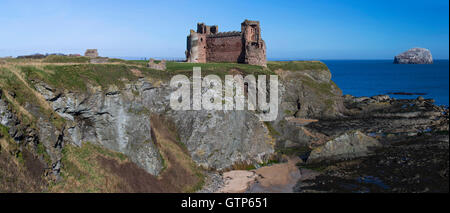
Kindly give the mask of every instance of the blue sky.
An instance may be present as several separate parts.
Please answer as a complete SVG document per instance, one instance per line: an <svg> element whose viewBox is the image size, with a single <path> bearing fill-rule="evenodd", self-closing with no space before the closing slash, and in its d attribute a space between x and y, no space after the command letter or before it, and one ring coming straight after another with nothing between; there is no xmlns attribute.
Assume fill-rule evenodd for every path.
<svg viewBox="0 0 450 213"><path fill-rule="evenodd" d="M267 45L268 58L301 59L392 59L395 55L413 47L422 47L430 49L435 59L449 59L449 0L372 1L348 0L325 1L321 0L289 1L242 0L212 1L132 1L100 0L96 1L34 0L0 0L0 22L2 26L0 33L0 56L14 56L39 52L83 53L86 48L97 48L102 56L147 57L161 57L170 58L183 57L186 46L186 37L191 29L196 28L196 23L217 24L220 31L240 30L240 23L245 19L260 20L262 28L262 36Z"/></svg>

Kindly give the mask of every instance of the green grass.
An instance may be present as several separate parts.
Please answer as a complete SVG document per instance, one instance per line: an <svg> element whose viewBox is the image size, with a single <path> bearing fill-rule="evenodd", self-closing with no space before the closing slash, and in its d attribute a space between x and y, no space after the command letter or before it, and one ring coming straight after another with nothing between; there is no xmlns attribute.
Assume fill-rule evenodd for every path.
<svg viewBox="0 0 450 213"><path fill-rule="evenodd" d="M231 63L195 63L167 62L167 67L166 71L158 71L146 67L147 61L141 60L132 60L110 59L109 62L116 62L120 64L88 64L66 65L48 65L41 68L40 69L34 66L21 66L22 71L26 74L28 80L37 79L44 81L57 88L66 89L77 91L86 91L88 83L95 86L97 85L106 88L110 85L117 85L120 89L124 84L124 80L135 81L138 77L130 70L135 69L140 70L144 77L163 80L167 80L174 75L181 74L192 77L193 67L201 67L203 77L212 73L219 76L223 79L225 75L229 74L232 69L243 75L269 75L276 74L272 71L281 68L283 69L304 70L314 69L325 70L329 69L321 62L269 62L269 68L254 65ZM80 60L80 63L84 63L87 57L48 56L45 61L62 62L68 62L72 60ZM329 89L329 84L319 85L320 89L325 91ZM317 87L317 84L309 84L309 82L305 82L308 86Z"/></svg>
<svg viewBox="0 0 450 213"><path fill-rule="evenodd" d="M312 89L314 89L314 91L316 91L323 95L330 96L334 96L333 91L332 93L333 87L332 89L334 82L331 81L327 83L321 83L314 80L307 76L299 76L303 84Z"/></svg>
<svg viewBox="0 0 450 213"><path fill-rule="evenodd" d="M22 165L24 164L24 160L22 152L22 150L19 144L15 142L9 133L9 128L1 124L0 125L0 139L5 139L6 143L8 143L7 148L8 146L8 150L7 151L16 158L18 162ZM2 147L2 143L0 143L0 151L4 151L2 150L6 147Z"/></svg>
<svg viewBox="0 0 450 213"><path fill-rule="evenodd" d="M326 110L334 109L333 108L333 104L334 106L335 102L333 98L337 95L333 93L333 87L338 88L335 83L331 81L327 83L323 82L323 83L318 82L306 76L299 76L303 84L308 87L315 91L318 96L322 98L324 105L325 103Z"/></svg>
<svg viewBox="0 0 450 213"><path fill-rule="evenodd" d="M5 68L0 68L0 86L10 92L15 93L13 98L17 103L8 100L9 105L16 113L21 121L23 125L29 125L34 126L36 122L35 117L44 116L47 117L52 124L59 129L61 129L65 122L65 120L54 112L39 105L39 101L38 99L30 88L26 87L23 82L18 79L18 77L9 70ZM39 110L32 114L33 118L20 112L19 108L30 104L39 107ZM31 67L35 70L37 68Z"/></svg>
<svg viewBox="0 0 450 213"><path fill-rule="evenodd" d="M132 65L146 67L146 66L148 62L148 60L131 60L117 59L114 58L107 60L112 63L120 63L130 65Z"/></svg>
<svg viewBox="0 0 450 213"><path fill-rule="evenodd" d="M226 170L252 170L256 169L255 165L246 163L247 162L236 162L228 169Z"/></svg>
<svg viewBox="0 0 450 213"><path fill-rule="evenodd" d="M205 177L203 173L198 169L197 169L193 172L195 172L195 175L198 179L199 180L195 185L186 187L183 191L183 193L194 193L202 189L205 183Z"/></svg>
<svg viewBox="0 0 450 213"><path fill-rule="evenodd" d="M50 156L47 152L43 144L41 142L37 145L36 150L37 154L43 156L43 157L45 161L48 165L51 165L52 161Z"/></svg>
<svg viewBox="0 0 450 213"><path fill-rule="evenodd" d="M42 62L47 63L88 63L90 62L90 58L89 57L79 56L65 56L55 55L51 55L44 58Z"/></svg>
<svg viewBox="0 0 450 213"><path fill-rule="evenodd" d="M261 167L267 166L271 166L271 165L280 163L278 159L270 159L261 164L258 165Z"/></svg>
<svg viewBox="0 0 450 213"><path fill-rule="evenodd" d="M233 69L241 72L244 76L252 74L256 76L257 75L271 75L275 73L269 70L269 69L258 66L245 64L229 63L195 63L173 62L167 62L166 67L168 72L174 75L179 74L183 74L187 76L192 76L193 67L201 67L202 77L210 74L214 74L224 78L225 75L229 74L229 71Z"/></svg>
<svg viewBox="0 0 450 213"><path fill-rule="evenodd" d="M9 128L1 124L0 125L0 138L3 138L4 137L8 139L10 138L9 132Z"/></svg>
<svg viewBox="0 0 450 213"><path fill-rule="evenodd" d="M8 99L4 94L0 94L2 99L7 101L10 108L17 115L24 125L29 125L34 126L33 123L34 118L27 115L23 113L21 113L20 106L25 106L26 103L35 103L37 102L36 98L23 84L12 72L5 68L0 68L0 85L2 89L14 93L15 97L14 98L14 102Z"/></svg>
<svg viewBox="0 0 450 213"><path fill-rule="evenodd" d="M97 160L97 156L104 156L119 161L119 162L127 160L127 158L124 154L116 152L88 142L86 142L80 147L68 144L63 148L61 161L62 163L61 176L63 180L51 186L50 191L79 192L107 192L112 189L106 188L105 183L107 179L112 177L100 164Z"/></svg>
<svg viewBox="0 0 450 213"><path fill-rule="evenodd" d="M265 125L269 131L269 134L274 137L275 136L280 136L280 133L274 129L274 128L271 124L270 122L264 122Z"/></svg>
<svg viewBox="0 0 450 213"><path fill-rule="evenodd" d="M122 161L124 161L128 158L127 157L125 154L118 152L113 151L102 147L98 145L93 144L89 142L84 142L82 148L82 152L85 152L85 156L87 156L91 154L91 153L95 153L112 158L119 159Z"/></svg>
<svg viewBox="0 0 450 213"><path fill-rule="evenodd" d="M124 86L124 79L131 81L137 80L138 77L132 73L131 69L137 69L146 77L163 80L167 80L174 75L181 74L192 77L193 67L201 67L202 71L202 76L213 74L217 75L223 78L233 69L238 71L244 75L269 75L274 73L266 68L258 66L232 63L189 63L167 62L167 71L161 71L155 70L142 66L144 61L127 61L119 59L111 59L112 62L120 62L125 61L124 64L88 64L66 65L47 65L40 69L34 66L21 66L21 70L26 74L28 80L38 79L48 83L51 86L62 89L67 89L75 91L87 91L87 84L97 85L106 88L110 85L115 85L120 88Z"/></svg>
<svg viewBox="0 0 450 213"><path fill-rule="evenodd" d="M43 59L34 59L18 58L3 58L2 61L10 63L26 63L35 62L39 62Z"/></svg>
<svg viewBox="0 0 450 213"><path fill-rule="evenodd" d="M52 65L48 65L41 69L31 66L22 66L21 69L26 75L28 80L37 79L41 80L56 88L63 89L67 89L75 91L87 91L87 83L100 86L105 89L110 85L117 85L119 88L124 86L122 79L135 80L138 78L130 70L129 66L123 65L97 64L80 64L78 65L66 65L62 66Z"/></svg>
<svg viewBox="0 0 450 213"><path fill-rule="evenodd" d="M232 165L229 169L232 170L246 170L248 171L257 169L257 165L258 167L258 168L266 166L272 166L270 165L281 163L277 160L279 159L271 158L273 159L269 159L261 163L255 164L249 164L245 162L237 162Z"/></svg>
<svg viewBox="0 0 450 213"><path fill-rule="evenodd" d="M36 100L33 94L29 91L27 89L19 79L12 72L5 68L0 68L0 84L2 88L14 93L15 97L13 98L23 106L26 102L32 101Z"/></svg>
<svg viewBox="0 0 450 213"><path fill-rule="evenodd" d="M328 67L323 63L319 61L270 61L266 64L270 70L274 71L278 69L293 71L315 70L328 70Z"/></svg>
<svg viewBox="0 0 450 213"><path fill-rule="evenodd" d="M284 113L287 115L294 115L294 112L291 111L286 109L285 111L284 109Z"/></svg>

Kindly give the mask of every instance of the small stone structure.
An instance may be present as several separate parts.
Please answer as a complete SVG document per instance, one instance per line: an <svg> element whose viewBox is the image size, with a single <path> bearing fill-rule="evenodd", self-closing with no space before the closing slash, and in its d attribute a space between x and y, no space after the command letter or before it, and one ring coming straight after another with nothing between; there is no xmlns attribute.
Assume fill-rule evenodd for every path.
<svg viewBox="0 0 450 213"><path fill-rule="evenodd" d="M98 51L97 49L87 49L84 55L85 56L93 58L95 58L99 56Z"/></svg>
<svg viewBox="0 0 450 213"><path fill-rule="evenodd" d="M245 20L241 25L241 32L234 31L230 32L218 32L218 25L208 26L203 23L197 23L197 31L191 30L187 40L186 61L193 63L220 62L229 62L242 63L262 66L266 67L266 47L263 39L262 41L260 25L259 21L253 21Z"/></svg>
<svg viewBox="0 0 450 213"><path fill-rule="evenodd" d="M163 60L158 63L155 63L154 59L151 58L148 63L147 66L148 67L152 69L158 70L162 70L162 71L166 70L166 60Z"/></svg>

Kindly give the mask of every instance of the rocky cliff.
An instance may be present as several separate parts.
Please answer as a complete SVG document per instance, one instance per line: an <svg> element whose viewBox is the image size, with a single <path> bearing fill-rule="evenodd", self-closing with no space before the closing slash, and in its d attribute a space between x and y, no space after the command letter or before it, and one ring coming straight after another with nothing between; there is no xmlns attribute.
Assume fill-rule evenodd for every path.
<svg viewBox="0 0 450 213"><path fill-rule="evenodd" d="M302 174L306 174L298 182L295 190L301 192L448 192L449 164L448 107L433 105L434 100L420 97L416 99L397 99L384 95L369 97L355 97L347 94L344 98L344 104L347 110L344 117L331 119L323 119L308 126L312 132L320 132L329 137L322 143L316 144L309 155L306 164L300 166Z"/></svg>
<svg viewBox="0 0 450 213"><path fill-rule="evenodd" d="M110 64L44 64L35 67L36 61L26 61L19 65L13 59L1 66L1 82L2 94L0 101L1 123L14 143L19 145L16 151L23 154L27 149L43 167L41 172L46 179L41 186L50 191L138 191L143 190L152 191L165 190L151 185L161 181L171 186L165 191L181 191L192 190L202 183L202 170L221 170L263 164L274 157L278 146L288 140L296 146L308 145L310 136L307 129L298 132L299 123L290 122L288 118L307 119L336 116L342 114L343 106L340 89L331 81L331 75L326 66L319 62L285 62L274 63L267 68L248 65L228 64L203 64L204 72L222 75L227 73L254 74L276 74L281 75L279 116L275 122L261 122L253 111L173 111L169 105L169 97L173 89L167 85L173 73L190 73L193 65L168 62L166 71L153 70L138 62L115 61ZM153 180L151 176L160 178L148 183L148 187L134 188L135 180L123 171L134 171L138 173L139 169L145 171L141 176L151 175L144 179ZM103 181L109 182L109 186L99 187ZM72 181L79 183L76 187L68 183Z"/></svg>

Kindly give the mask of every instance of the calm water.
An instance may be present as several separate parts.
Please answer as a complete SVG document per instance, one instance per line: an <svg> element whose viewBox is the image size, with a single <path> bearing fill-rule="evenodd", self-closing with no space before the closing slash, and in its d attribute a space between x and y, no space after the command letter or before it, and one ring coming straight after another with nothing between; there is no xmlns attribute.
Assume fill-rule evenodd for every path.
<svg viewBox="0 0 450 213"><path fill-rule="evenodd" d="M387 93L395 92L418 93L424 93L423 97L435 99L437 105L449 105L449 60L435 60L434 64L426 65L392 64L392 60L322 60L329 68L332 74L332 79L342 90L344 94L350 94L356 96L371 96L381 94L388 94L389 96L401 99L410 98L415 98L420 95L393 95Z"/></svg>

